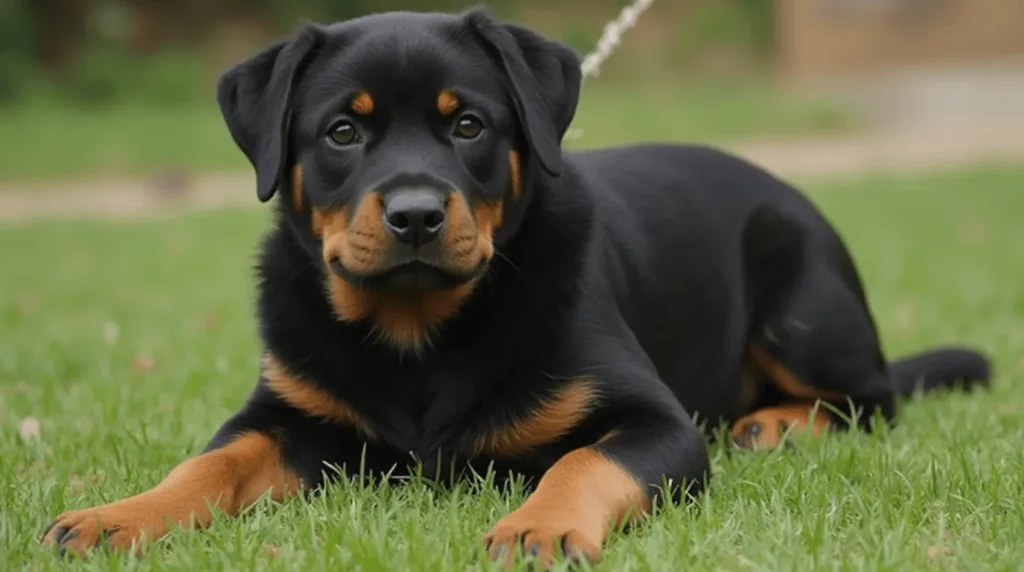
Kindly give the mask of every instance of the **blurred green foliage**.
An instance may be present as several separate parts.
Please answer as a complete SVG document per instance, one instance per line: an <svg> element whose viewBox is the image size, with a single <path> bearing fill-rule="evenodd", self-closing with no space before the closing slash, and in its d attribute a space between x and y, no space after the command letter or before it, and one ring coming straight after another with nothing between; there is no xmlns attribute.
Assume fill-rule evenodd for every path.
<svg viewBox="0 0 1024 572"><path fill-rule="evenodd" d="M480 3L469 0L49 0L0 0L0 105L29 101L56 102L86 109L109 105L187 105L210 99L210 80L224 61L210 61L227 29L241 27L251 33L246 39L254 45L291 31L301 20L330 21L386 10L460 11ZM662 20L678 11L680 23L671 30L668 61L685 65L706 47L721 48L724 44L759 58L771 51L773 0L661 0L651 10L659 10ZM537 23L582 53L590 49L600 36L604 22L630 0L502 0L489 3L489 8L502 16L541 13ZM640 24L667 25L656 16Z"/></svg>

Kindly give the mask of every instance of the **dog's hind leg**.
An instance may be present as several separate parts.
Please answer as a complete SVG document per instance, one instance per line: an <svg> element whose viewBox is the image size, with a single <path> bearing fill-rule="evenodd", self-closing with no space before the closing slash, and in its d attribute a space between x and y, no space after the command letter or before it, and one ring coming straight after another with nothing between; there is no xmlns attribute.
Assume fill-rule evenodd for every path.
<svg viewBox="0 0 1024 572"><path fill-rule="evenodd" d="M834 238L809 233L793 218L765 207L752 215L744 236L745 267L752 321L749 335L748 364L760 381L751 414L733 424L733 440L743 444L773 445L780 426L799 430L809 426L819 435L826 427L850 425L824 407L814 407L817 402L827 403L853 418L864 428L870 427L872 416L879 411L887 422L894 420L897 389L889 374L870 312L863 298L857 277L843 270L848 257L836 255Z"/></svg>

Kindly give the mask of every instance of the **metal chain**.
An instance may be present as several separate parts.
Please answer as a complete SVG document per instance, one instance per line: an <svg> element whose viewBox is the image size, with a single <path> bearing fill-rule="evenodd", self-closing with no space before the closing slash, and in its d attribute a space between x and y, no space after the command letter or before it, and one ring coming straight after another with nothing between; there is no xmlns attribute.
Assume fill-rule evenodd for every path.
<svg viewBox="0 0 1024 572"><path fill-rule="evenodd" d="M600 67L621 43L622 35L636 25L640 15L653 4L653 0L635 0L630 4L622 9L617 18L606 23L601 37L598 41L596 48L585 56L581 64L582 75L584 80L588 77L596 77L600 75ZM580 139L585 132L581 129L570 128L564 137L568 140Z"/></svg>
<svg viewBox="0 0 1024 572"><path fill-rule="evenodd" d="M623 8L617 18L608 22L605 26L603 33L597 44L596 49L586 55L582 62L581 67L584 78L591 76L596 77L600 75L600 66L614 51L620 44L623 33L635 26L641 14L653 4L653 0L634 0L632 4Z"/></svg>

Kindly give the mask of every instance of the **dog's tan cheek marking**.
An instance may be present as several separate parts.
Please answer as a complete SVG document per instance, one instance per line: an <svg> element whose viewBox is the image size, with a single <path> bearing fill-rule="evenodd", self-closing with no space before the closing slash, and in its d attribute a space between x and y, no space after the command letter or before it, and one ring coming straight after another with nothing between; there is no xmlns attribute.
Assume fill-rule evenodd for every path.
<svg viewBox="0 0 1024 572"><path fill-rule="evenodd" d="M290 374L283 364L274 355L266 354L263 363L263 373L267 386L291 406L313 417L325 419L352 427L369 439L375 439L376 435L365 418L347 404L309 382Z"/></svg>
<svg viewBox="0 0 1024 572"><path fill-rule="evenodd" d="M591 409L596 397L593 380L586 378L579 378L571 381L549 398L542 401L526 415L505 426L478 437L473 444L474 454L483 454L499 458L516 457L527 453L543 445L553 442L567 434L585 418Z"/></svg>
<svg viewBox="0 0 1024 572"><path fill-rule="evenodd" d="M517 151L511 150L509 153L509 160L511 184L511 195L514 200L519 200L522 194L521 166L520 157Z"/></svg>
<svg viewBox="0 0 1024 572"><path fill-rule="evenodd" d="M301 164L297 164L293 167L292 176L292 197L294 209L301 212L303 203L303 168Z"/></svg>
<svg viewBox="0 0 1024 572"><path fill-rule="evenodd" d="M162 482L147 492L102 506L61 514L43 538L44 544L53 544L63 530L71 530L64 540L64 548L82 555L98 544L106 531L105 543L114 549L142 548L142 540L153 541L163 536L174 527L188 527L192 522L199 528L205 528L212 520L211 505L229 515L236 515L269 491L273 500L281 500L300 491L303 485L297 475L284 465L277 443L268 436L257 432L246 432L222 447L184 461L171 471Z"/></svg>
<svg viewBox="0 0 1024 572"><path fill-rule="evenodd" d="M480 257L488 260L493 257L495 251L494 244L494 234L501 224L503 217L503 203L500 202L492 204L484 203L477 205L474 209L478 235L478 245Z"/></svg>
<svg viewBox="0 0 1024 572"><path fill-rule="evenodd" d="M368 192L360 200L348 230L350 235L348 241L349 253L343 261L350 270L360 274L373 274L379 266L381 260L387 257L389 246L388 233L383 226L384 210L383 199L377 192Z"/></svg>
<svg viewBox="0 0 1024 572"><path fill-rule="evenodd" d="M447 222L443 231L442 240L452 259L459 259L470 253L475 235L474 223L471 210L463 194L458 192L451 194L448 199L446 208Z"/></svg>
<svg viewBox="0 0 1024 572"><path fill-rule="evenodd" d="M356 114L365 116L369 115L373 112L375 105L373 98L366 91L360 91L352 100L350 106L351 110Z"/></svg>
<svg viewBox="0 0 1024 572"><path fill-rule="evenodd" d="M348 207L335 211L325 211L314 208L312 214L312 226L315 233L320 236L323 244L323 258L326 266L328 295L339 319L347 321L359 320L371 314L377 298L373 293L359 290L330 271L329 264L334 257L338 257L343 263L350 260L351 256L348 239L349 221Z"/></svg>
<svg viewBox="0 0 1024 572"><path fill-rule="evenodd" d="M329 264L332 259L336 257L345 262L350 256L350 250L348 242L349 217L348 206L339 210L328 211L314 208L312 214L312 226L314 231L322 240L323 258L324 264Z"/></svg>
<svg viewBox="0 0 1024 572"><path fill-rule="evenodd" d="M437 107L440 114L444 116L448 116L454 113L459 107L460 103L457 97L449 89L442 89L439 93L437 100Z"/></svg>

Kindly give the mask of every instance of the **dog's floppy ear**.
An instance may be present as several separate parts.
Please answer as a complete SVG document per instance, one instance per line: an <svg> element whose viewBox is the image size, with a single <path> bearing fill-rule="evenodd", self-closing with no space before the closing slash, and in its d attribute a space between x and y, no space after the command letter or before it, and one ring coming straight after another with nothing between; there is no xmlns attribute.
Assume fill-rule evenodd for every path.
<svg viewBox="0 0 1024 572"><path fill-rule="evenodd" d="M314 53L320 42L323 33L315 27L309 25L290 40L277 42L223 73L218 80L217 100L231 137L253 165L257 176L257 197L262 202L270 201L280 184L286 166L291 102L295 85L300 77L302 69Z"/></svg>
<svg viewBox="0 0 1024 572"><path fill-rule="evenodd" d="M567 46L544 38L538 34L518 25L497 23L482 8L467 13L466 18L485 46L499 58L512 89L515 106L528 143L544 170L553 176L561 175L561 141L575 114L578 102L582 77L579 57Z"/></svg>

